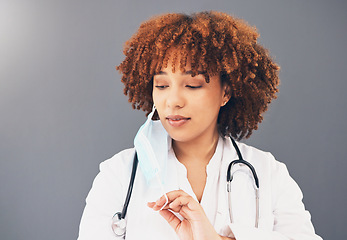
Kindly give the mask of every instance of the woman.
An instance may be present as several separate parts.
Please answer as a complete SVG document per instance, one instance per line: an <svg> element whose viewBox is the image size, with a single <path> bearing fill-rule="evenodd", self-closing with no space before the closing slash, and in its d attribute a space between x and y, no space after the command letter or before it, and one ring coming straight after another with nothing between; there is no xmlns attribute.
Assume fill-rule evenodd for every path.
<svg viewBox="0 0 347 240"><path fill-rule="evenodd" d="M141 25L138 31L127 43L124 51L126 58L117 68L123 75L124 91L134 108L144 110L149 114L146 122L140 129L134 141L135 148L124 150L100 165L100 171L86 200L87 204L81 222L79 239L197 239L235 239L239 240L256 239L322 239L314 233L309 213L304 209L301 190L288 173L285 165L275 160L272 155L241 143L235 143L229 136L238 140L249 137L262 120L262 115L278 91L278 67L269 56L266 50L257 43L258 33L243 21L220 12L203 12L190 15L180 14L168 14L152 18ZM242 156L254 167L257 176L253 175L248 167L241 163L234 164L231 170L234 174L227 187L227 173L230 162ZM123 209L130 179L134 179L133 190L126 214L113 215ZM111 220L121 216L126 218L126 222L112 224ZM137 172L132 171L138 158L140 168ZM253 189L259 179L259 194ZM126 229L125 236L119 229Z"/></svg>

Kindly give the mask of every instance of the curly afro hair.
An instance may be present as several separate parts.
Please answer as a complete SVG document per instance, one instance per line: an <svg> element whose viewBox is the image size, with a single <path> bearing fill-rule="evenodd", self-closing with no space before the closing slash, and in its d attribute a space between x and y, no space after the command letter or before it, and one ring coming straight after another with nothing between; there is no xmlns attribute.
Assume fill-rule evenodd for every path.
<svg viewBox="0 0 347 240"><path fill-rule="evenodd" d="M239 140L249 137L263 119L262 114L266 111L271 100L275 98L278 91L279 77L278 78L279 67L269 55L267 50L257 43L258 34L255 28L250 26L242 20L220 12L211 11L196 13L189 15L179 13L167 14L154 17L140 25L138 30L125 44L124 50L125 60L116 68L122 75L122 81L125 85L124 94L128 96L133 108L145 110L149 115L153 105L152 93L153 87L153 76L168 64L169 59L172 59L174 72L177 67L184 73L188 59L191 65L192 77L203 71L207 82L209 82L209 76L220 75L222 85L227 85L228 92L230 99L227 104L220 109L218 120L218 129L222 135L229 135ZM170 57L170 51L173 47L176 51Z"/></svg>

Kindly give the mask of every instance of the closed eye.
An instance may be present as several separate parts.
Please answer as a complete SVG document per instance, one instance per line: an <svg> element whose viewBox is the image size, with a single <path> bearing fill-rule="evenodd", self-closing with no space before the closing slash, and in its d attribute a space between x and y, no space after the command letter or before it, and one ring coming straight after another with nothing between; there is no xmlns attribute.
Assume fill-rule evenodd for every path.
<svg viewBox="0 0 347 240"><path fill-rule="evenodd" d="M163 89L169 86L165 85L156 85L155 87L159 89Z"/></svg>
<svg viewBox="0 0 347 240"><path fill-rule="evenodd" d="M194 89L197 89L203 87L200 85L198 86L186 85L186 87Z"/></svg>

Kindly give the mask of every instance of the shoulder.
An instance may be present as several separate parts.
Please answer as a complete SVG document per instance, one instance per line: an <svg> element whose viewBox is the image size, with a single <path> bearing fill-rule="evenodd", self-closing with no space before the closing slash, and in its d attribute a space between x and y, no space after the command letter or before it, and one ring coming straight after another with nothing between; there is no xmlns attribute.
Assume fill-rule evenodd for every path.
<svg viewBox="0 0 347 240"><path fill-rule="evenodd" d="M257 148L241 142L237 142L237 145L242 155L243 159L251 163L257 170L257 172L263 172L263 174L267 173L267 174L271 173L273 174L277 172L287 171L285 164L277 160L276 159L270 152L261 150ZM234 148L230 139L229 138L225 138L225 145L227 150L233 153L232 155L233 155L237 158L236 152ZM231 159L229 160L233 160L235 159Z"/></svg>
<svg viewBox="0 0 347 240"><path fill-rule="evenodd" d="M293 195L297 196L297 200L303 197L299 187L290 175L287 168L285 164L275 159L275 158L270 152L264 151L248 145L244 143L237 142L237 145L239 148L244 160L248 161L255 169L260 182L263 189L266 188L274 193L275 202L278 197L284 190L288 191ZM230 152L234 152L234 156L237 158L236 152L232 144L230 139L226 139L226 147ZM235 159L230 159L229 162L233 160Z"/></svg>
<svg viewBox="0 0 347 240"><path fill-rule="evenodd" d="M254 159L259 159L262 161L274 161L275 159L273 155L270 152L261 150L257 148L244 143L238 142L237 143L237 144L240 150L244 157L245 159L246 157L249 158L251 162Z"/></svg>
<svg viewBox="0 0 347 240"><path fill-rule="evenodd" d="M257 148L241 142L236 142L236 144L240 151L243 158L248 161L252 163L252 164L258 162L256 161L261 161L262 163L267 162L276 161L274 157L270 152L261 150ZM225 147L227 151L228 151L237 157L236 151L234 147L230 138L225 136L224 141Z"/></svg>
<svg viewBox="0 0 347 240"><path fill-rule="evenodd" d="M112 157L100 163L99 168L99 172L95 178L93 182L92 188L88 194L87 201L93 201L90 199L98 199L97 201L104 201L99 199L99 196L103 196L114 191L110 189L118 189L119 192L124 192L126 189L128 180L130 176L133 161L132 161L135 151L134 149L126 149L116 154Z"/></svg>
<svg viewBox="0 0 347 240"><path fill-rule="evenodd" d="M101 163L103 164L113 166L111 165L125 164L134 157L135 152L135 148L129 148L121 151L110 158L106 160L103 162Z"/></svg>
<svg viewBox="0 0 347 240"><path fill-rule="evenodd" d="M302 198L302 194L299 187L290 175L287 168L285 164L275 159L275 158L270 152L264 151L248 145L244 143L237 142L237 145L239 148L244 160L245 160L252 164L255 169L259 179L262 183L263 188L266 187L270 187L277 197L284 189L296 195L298 199ZM230 139L226 143L228 149L231 151L235 151ZM235 155L237 157L236 152Z"/></svg>
<svg viewBox="0 0 347 240"><path fill-rule="evenodd" d="M130 148L121 151L110 158L100 163L100 173L103 173L110 176L125 177L130 173L132 167L134 155L135 153L135 148Z"/></svg>

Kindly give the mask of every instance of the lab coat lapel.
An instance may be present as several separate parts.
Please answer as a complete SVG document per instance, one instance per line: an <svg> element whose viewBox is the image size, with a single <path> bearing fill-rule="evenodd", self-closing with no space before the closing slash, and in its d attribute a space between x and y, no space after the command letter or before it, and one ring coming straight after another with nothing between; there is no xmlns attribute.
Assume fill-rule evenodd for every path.
<svg viewBox="0 0 347 240"><path fill-rule="evenodd" d="M224 227L230 222L227 193L227 171L228 163L237 158L237 155L235 150L230 148L230 141L227 137L223 142L224 146L223 149L222 162L220 167L219 182L219 187L217 199L218 200L218 204L217 213L214 225L215 228L219 234L222 234Z"/></svg>

